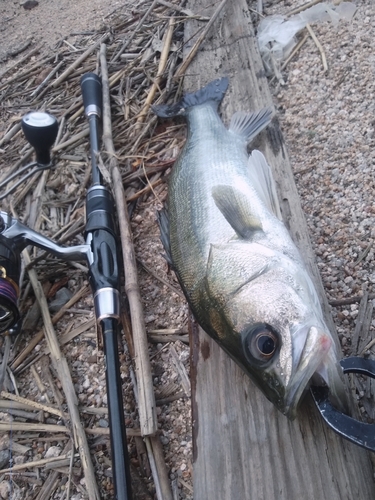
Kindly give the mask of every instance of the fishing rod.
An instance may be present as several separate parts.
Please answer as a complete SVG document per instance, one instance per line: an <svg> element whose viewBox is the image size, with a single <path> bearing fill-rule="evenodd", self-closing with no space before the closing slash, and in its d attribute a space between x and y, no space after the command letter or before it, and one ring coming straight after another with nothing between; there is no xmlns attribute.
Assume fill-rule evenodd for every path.
<svg viewBox="0 0 375 500"><path fill-rule="evenodd" d="M132 500L132 496L129 459L128 455L118 348L118 333L120 329L120 310L118 248L114 201L110 191L104 186L102 178L97 162L99 147L99 134L102 105L102 87L100 78L96 74L88 73L81 78L81 87L85 113L89 123L92 176L92 185L87 191L86 206L85 244L68 247L62 247L23 224L6 212L0 211L0 334L11 335L19 332L22 327L21 315L18 309L19 283L21 266L20 252L29 245L37 246L64 260L70 261L85 260L89 268L89 279L94 299L94 306L97 323L102 335L105 357L105 362L113 478L116 500ZM22 169L22 173L29 169L22 181L37 171L52 168L50 150L57 136L58 122L52 115L42 112L31 112L22 118L22 128L26 138L36 151L36 161ZM4 185L10 180L9 176L0 186ZM5 193L12 192L14 187Z"/></svg>
<svg viewBox="0 0 375 500"><path fill-rule="evenodd" d="M106 376L113 474L115 493L118 500L132 500L130 469L127 446L118 347L118 334L120 327L119 263L117 248L117 230L114 217L115 211L114 201L110 191L104 186L101 174L97 162L97 157L99 150L99 125L102 108L102 86L100 78L95 73L87 73L81 77L81 87L85 113L89 122L92 175L93 186L87 191L86 206L87 220L85 232L86 236L86 242L90 245L92 253L89 260L89 279L93 293L96 318L102 331L106 364Z"/></svg>

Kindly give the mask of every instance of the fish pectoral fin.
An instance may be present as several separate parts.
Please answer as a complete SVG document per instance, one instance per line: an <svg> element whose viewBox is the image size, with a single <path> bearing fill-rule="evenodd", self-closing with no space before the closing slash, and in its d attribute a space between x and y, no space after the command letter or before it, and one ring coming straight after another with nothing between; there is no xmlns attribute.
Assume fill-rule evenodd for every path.
<svg viewBox="0 0 375 500"><path fill-rule="evenodd" d="M165 258L169 265L173 268L170 243L169 219L166 205L162 210L157 211L157 215L158 223L160 231L160 238L164 248L165 252Z"/></svg>
<svg viewBox="0 0 375 500"><path fill-rule="evenodd" d="M216 205L227 221L232 227L239 237L249 240L255 231L263 230L260 219L256 215L251 212L248 200L246 196L238 190L230 186L223 185L219 185L212 188L212 195Z"/></svg>
<svg viewBox="0 0 375 500"><path fill-rule="evenodd" d="M270 123L272 115L272 108L264 108L257 112L253 113L249 113L241 111L236 112L232 117L229 128L229 131L242 137L248 142L252 140Z"/></svg>
<svg viewBox="0 0 375 500"><path fill-rule="evenodd" d="M250 156L248 161L249 173L253 185L256 189L260 197L270 211L281 221L282 217L279 203L277 195L275 182L272 173L271 169L264 156L260 151L254 150Z"/></svg>

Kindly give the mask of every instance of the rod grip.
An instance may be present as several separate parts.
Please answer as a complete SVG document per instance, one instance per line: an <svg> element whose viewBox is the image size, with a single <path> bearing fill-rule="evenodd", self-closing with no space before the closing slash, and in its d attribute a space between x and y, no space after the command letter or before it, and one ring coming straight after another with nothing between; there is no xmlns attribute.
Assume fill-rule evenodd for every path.
<svg viewBox="0 0 375 500"><path fill-rule="evenodd" d="M101 116L102 108L102 86L100 77L94 73L85 73L81 78L80 82L84 106L85 113L87 117L93 114L97 115L99 117Z"/></svg>

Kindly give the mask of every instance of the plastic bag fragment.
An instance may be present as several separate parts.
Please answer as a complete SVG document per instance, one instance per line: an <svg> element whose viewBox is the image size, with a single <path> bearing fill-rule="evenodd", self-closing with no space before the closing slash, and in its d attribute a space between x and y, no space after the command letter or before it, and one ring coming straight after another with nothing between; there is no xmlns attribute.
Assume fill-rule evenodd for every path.
<svg viewBox="0 0 375 500"><path fill-rule="evenodd" d="M280 15L269 16L263 19L259 24L257 37L260 51L266 70L270 74L274 74L276 64L277 67L283 59L287 58L296 43L295 35L305 27L307 23L312 24L317 22L330 21L335 27L341 18L342 19L350 22L356 10L356 5L351 2L343 2L336 6L331 3L324 2L315 5L304 11L287 19Z"/></svg>

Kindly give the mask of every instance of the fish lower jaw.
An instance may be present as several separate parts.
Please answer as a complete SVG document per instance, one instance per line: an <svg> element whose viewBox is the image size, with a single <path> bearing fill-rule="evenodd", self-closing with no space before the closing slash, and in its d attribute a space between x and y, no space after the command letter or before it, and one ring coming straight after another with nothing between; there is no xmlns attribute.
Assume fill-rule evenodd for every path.
<svg viewBox="0 0 375 500"><path fill-rule="evenodd" d="M308 356L302 357L288 385L287 392L285 409L284 413L289 419L293 420L296 416L299 404L312 384L320 383L320 385L325 385L329 386L330 377L327 365L332 365L332 341L329 337L325 336L317 344L315 349L309 352Z"/></svg>

